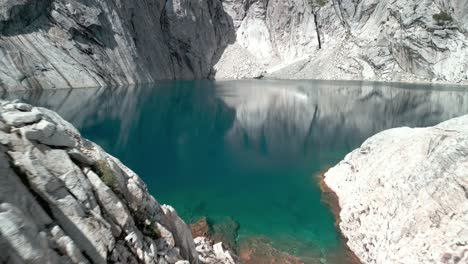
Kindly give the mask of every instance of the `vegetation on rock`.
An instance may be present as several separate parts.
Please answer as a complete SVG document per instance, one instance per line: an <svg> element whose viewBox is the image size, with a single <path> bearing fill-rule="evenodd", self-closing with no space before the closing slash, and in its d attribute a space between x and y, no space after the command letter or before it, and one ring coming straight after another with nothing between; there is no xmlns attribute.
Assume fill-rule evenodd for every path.
<svg viewBox="0 0 468 264"><path fill-rule="evenodd" d="M116 186L117 182L117 180L111 169L108 164L106 160L100 160L96 162L95 167L97 173L100 177L103 182L103 183L112 188L112 187Z"/></svg>
<svg viewBox="0 0 468 264"><path fill-rule="evenodd" d="M439 12L441 13L435 14L433 15L433 19L437 21L438 24L443 24L444 22L448 22L453 20L452 16L446 12L444 11Z"/></svg>
<svg viewBox="0 0 468 264"><path fill-rule="evenodd" d="M162 237L161 234L161 232L158 226L157 227L157 222L155 221L146 220L143 228L142 231L143 234L155 240L156 240Z"/></svg>

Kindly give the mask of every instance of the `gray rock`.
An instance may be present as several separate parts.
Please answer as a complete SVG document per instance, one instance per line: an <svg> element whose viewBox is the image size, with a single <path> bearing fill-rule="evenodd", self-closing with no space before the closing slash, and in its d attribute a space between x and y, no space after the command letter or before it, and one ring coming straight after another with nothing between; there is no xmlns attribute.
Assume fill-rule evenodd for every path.
<svg viewBox="0 0 468 264"><path fill-rule="evenodd" d="M53 135L56 130L56 125L52 123L45 120L41 120L41 121L34 125L33 129L41 132L43 137L49 137Z"/></svg>
<svg viewBox="0 0 468 264"><path fill-rule="evenodd" d="M14 111L16 112L4 112L0 115L6 123L13 126L18 127L22 126L26 124L30 124L39 121L41 118L41 114L36 112L18 112Z"/></svg>
<svg viewBox="0 0 468 264"><path fill-rule="evenodd" d="M31 105L23 103L17 103L16 105L15 103L15 108L18 110L28 112L26 111L31 111L32 107Z"/></svg>
<svg viewBox="0 0 468 264"><path fill-rule="evenodd" d="M70 258L73 263L77 263L84 264L89 263L89 262L82 254L79 249L70 237L67 236L59 226L54 226L51 230L50 232L52 236L52 238L56 243L59 249L61 254Z"/></svg>
<svg viewBox="0 0 468 264"><path fill-rule="evenodd" d="M230 39L234 34L229 18L222 8L221 1L152 0L148 3L125 0L118 5L113 1L104 0L92 1L79 0L75 1L65 0L2 0L0 11L0 60L6 64L0 75L0 87L10 90L21 89L88 87L152 82L156 80L180 78L189 79L209 77L212 67L212 63Z"/></svg>
<svg viewBox="0 0 468 264"><path fill-rule="evenodd" d="M76 146L76 142L71 134L69 133L61 127L57 127L51 136L39 138L38 141L46 145L52 146L63 147L74 147Z"/></svg>
<svg viewBox="0 0 468 264"><path fill-rule="evenodd" d="M348 245L364 263L468 263L468 224L466 216L468 215L468 165L467 161L468 149L468 116L463 116L429 128L401 128L388 130L371 137L358 149L347 155L345 159L325 174L325 183L338 195L340 208L340 229L348 241Z"/></svg>
<svg viewBox="0 0 468 264"><path fill-rule="evenodd" d="M5 124L4 122L0 120L0 131L7 132L8 132L10 128L9 125Z"/></svg>
<svg viewBox="0 0 468 264"><path fill-rule="evenodd" d="M25 217L20 210L11 204L7 203L0 203L0 232L2 236L7 242L9 247L12 247L7 251L2 250L2 254L17 253L25 263L58 263L58 257L53 250L48 247L47 238L45 233L39 230L31 218L25 218Z"/></svg>
<svg viewBox="0 0 468 264"><path fill-rule="evenodd" d="M33 107L29 113L40 113L44 116L40 122L20 128L18 133L14 130L0 133L0 176L0 262L17 263L107 263L108 261L118 263L200 263L190 230L171 207L161 207L148 192L145 185L137 175L93 143L83 139L75 128L55 113L45 109ZM56 143L71 140L81 143L76 149L64 150L65 144ZM2 116L7 113L26 113L10 109L9 111L0 108ZM58 131L63 134L61 139L56 137ZM81 149L83 142L86 142L86 147ZM212 264L225 262L202 262ZM64 139L65 135L72 139Z"/></svg>
<svg viewBox="0 0 468 264"><path fill-rule="evenodd" d="M164 214L161 220L161 224L171 231L174 237L175 243L181 250L180 255L192 262L196 262L198 259L198 255L195 250L195 245L192 237L191 236L191 231L188 225L181 220L178 216L176 212L172 207L167 205L163 205L162 208L164 210Z"/></svg>
<svg viewBox="0 0 468 264"><path fill-rule="evenodd" d="M82 165L89 166L93 166L95 163L95 161L90 158L77 149L72 149L67 151L68 154L73 160Z"/></svg>
<svg viewBox="0 0 468 264"><path fill-rule="evenodd" d="M213 77L220 79L258 78L331 79L352 79L464 83L468 82L468 38L465 33L468 28L467 3L462 0L419 1L415 0L378 1L372 0L329 0L316 11L316 20L309 0L260 0L256 1L236 0L191 1L185 0L151 0L151 4L125 0L119 5L107 0L90 1L80 0L2 0L0 7L0 58L4 64L0 73L0 86L6 90L103 86L152 82L162 79L193 79ZM443 13L449 14L443 22L436 17ZM318 49L318 36L321 37L322 48Z"/></svg>

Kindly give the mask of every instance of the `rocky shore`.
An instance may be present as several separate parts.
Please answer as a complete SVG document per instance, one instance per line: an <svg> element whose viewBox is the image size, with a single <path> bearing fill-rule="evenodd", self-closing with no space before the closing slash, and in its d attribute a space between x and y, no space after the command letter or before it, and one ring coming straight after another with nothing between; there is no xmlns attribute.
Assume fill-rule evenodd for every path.
<svg viewBox="0 0 468 264"><path fill-rule="evenodd" d="M400 128L388 130L371 137L359 148L351 153L341 162L326 173L324 181L337 197L339 204L339 228L348 241L348 245L362 263L468 263L468 116L462 116L430 128Z"/></svg>
<svg viewBox="0 0 468 264"><path fill-rule="evenodd" d="M201 237L193 239L189 226L182 221L171 206L159 204L148 192L145 185L137 175L115 158L108 154L97 145L81 137L80 133L71 125L54 112L19 102L0 101L0 253L0 263L172 263L235 263L233 257L220 243L213 245L209 239Z"/></svg>

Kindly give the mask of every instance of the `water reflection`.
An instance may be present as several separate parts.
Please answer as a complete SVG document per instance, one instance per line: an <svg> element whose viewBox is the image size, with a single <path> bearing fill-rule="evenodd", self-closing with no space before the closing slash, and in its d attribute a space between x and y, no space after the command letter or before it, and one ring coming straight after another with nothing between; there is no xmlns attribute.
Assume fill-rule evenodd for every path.
<svg viewBox="0 0 468 264"><path fill-rule="evenodd" d="M80 129L83 135L99 144L133 169L144 179L150 189L162 202L172 204L186 220L190 221L207 215L215 219L230 216L240 223L239 236L263 235L274 241L275 245L305 258L318 248L326 256L341 244L335 228L333 217L320 201L320 192L310 176L337 162L371 135L388 128L403 126L428 126L468 113L468 93L465 87L432 86L354 82L296 81L237 81L221 82L199 81L177 82L163 82L153 85L110 88L7 93L1 96L7 99L22 99L33 104L54 109Z"/></svg>
<svg viewBox="0 0 468 264"><path fill-rule="evenodd" d="M227 135L234 147L242 147L242 142L249 141L257 155L267 151L269 155L278 155L278 158L288 158L290 153L298 153L311 150L306 146L320 143L325 144L352 145L356 141L362 141L379 131L398 126L428 126L461 115L468 113L468 93L465 87L433 85L388 84L364 82L294 81L229 81L216 83L207 81L187 82L164 82L154 85L133 86L113 88L62 90L44 90L32 92L3 93L2 99L20 99L55 110L80 129L96 125L104 121L113 120L119 125L119 139L128 139L129 132L142 116L142 110L149 106L153 112L152 118L161 120L168 116L168 111L184 113L184 108L190 107L190 113L202 115L198 117L215 125L217 120L208 118L210 114L218 115L224 112L234 115L232 124L223 124L231 127Z"/></svg>

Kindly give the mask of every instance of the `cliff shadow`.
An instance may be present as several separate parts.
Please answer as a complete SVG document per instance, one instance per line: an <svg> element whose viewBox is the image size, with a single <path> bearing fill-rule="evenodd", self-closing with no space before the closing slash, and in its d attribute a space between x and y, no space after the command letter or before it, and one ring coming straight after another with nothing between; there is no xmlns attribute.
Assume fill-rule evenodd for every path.
<svg viewBox="0 0 468 264"><path fill-rule="evenodd" d="M236 42L237 37L233 19L224 9L222 3L220 3L220 8L216 9L217 12L211 14L218 18L222 18L221 22L221 27L215 27L215 33L218 39L218 46L216 51L213 56L211 63L211 69L209 74L208 79L214 79L214 75L217 73L214 67L220 60L225 51L228 46Z"/></svg>

